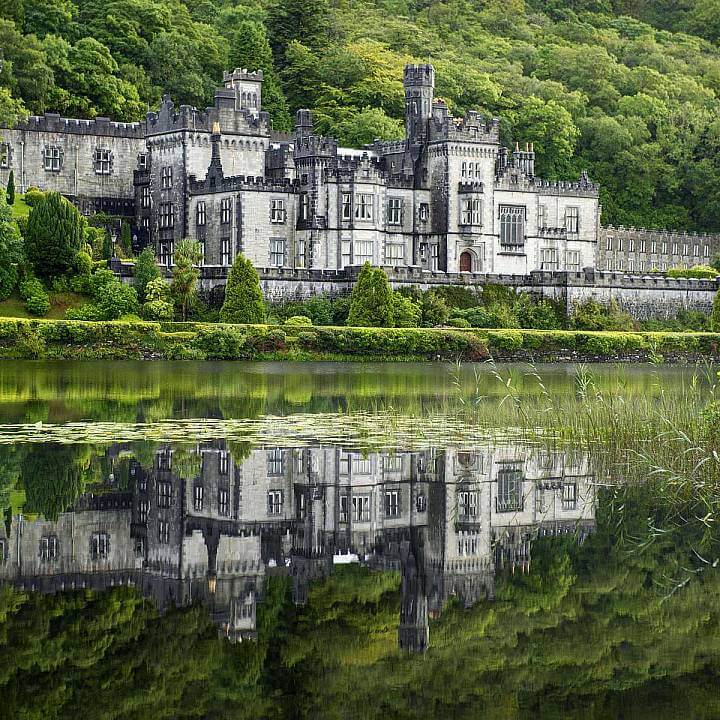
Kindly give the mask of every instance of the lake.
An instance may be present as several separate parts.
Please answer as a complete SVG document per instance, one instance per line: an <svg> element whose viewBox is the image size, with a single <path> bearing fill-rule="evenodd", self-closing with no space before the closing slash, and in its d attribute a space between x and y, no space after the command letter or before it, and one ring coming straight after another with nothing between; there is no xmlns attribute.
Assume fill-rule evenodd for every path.
<svg viewBox="0 0 720 720"><path fill-rule="evenodd" d="M715 520L719 498L714 405L718 372L712 366L633 366L151 362L3 362L0 366L0 582L0 718L214 718L667 718L719 718L720 582Z"/></svg>

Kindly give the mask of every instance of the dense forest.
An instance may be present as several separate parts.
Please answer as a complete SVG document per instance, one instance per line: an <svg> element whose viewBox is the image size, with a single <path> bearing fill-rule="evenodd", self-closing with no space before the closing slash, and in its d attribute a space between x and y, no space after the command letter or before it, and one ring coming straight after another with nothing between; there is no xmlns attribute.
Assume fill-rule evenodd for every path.
<svg viewBox="0 0 720 720"><path fill-rule="evenodd" d="M355 147L378 137L390 139L402 136L402 68L407 61L433 61L437 70L437 92L457 115L472 107L501 117L504 141L533 141L538 155L538 173L549 178L576 177L584 167L601 185L604 223L720 231L720 48L720 0L324 0L68 0L5 0L0 8L0 46L4 60L0 72L0 118L8 122L25 113L52 111L83 118L104 115L120 120L138 119L167 92L176 102L207 106L224 69L235 67L262 68L265 73L264 104L278 130L290 130L292 113L301 106L313 108L319 129Z"/></svg>

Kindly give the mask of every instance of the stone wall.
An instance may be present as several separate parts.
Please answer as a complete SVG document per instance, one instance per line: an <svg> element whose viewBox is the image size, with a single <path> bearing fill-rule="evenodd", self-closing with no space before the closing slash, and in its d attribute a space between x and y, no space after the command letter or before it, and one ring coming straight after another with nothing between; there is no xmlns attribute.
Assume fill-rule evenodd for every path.
<svg viewBox="0 0 720 720"><path fill-rule="evenodd" d="M605 305L613 302L639 320L672 318L681 310L694 310L710 313L719 281L676 278L668 278L662 275L633 276L621 273L596 271L590 268L580 272L563 272L538 271L525 275L432 272L416 267L384 267L394 290L413 285L424 291L447 286L480 289L487 284L499 284L563 303L569 313L580 302L592 299ZM350 292L361 270L358 265L337 271L272 268L258 268L264 293L267 298L274 301L285 299L304 299L320 294L336 296ZM226 284L228 268L219 266L202 267L200 283L201 294L208 297L217 293L216 289ZM132 263L113 261L112 268L124 282L132 282Z"/></svg>

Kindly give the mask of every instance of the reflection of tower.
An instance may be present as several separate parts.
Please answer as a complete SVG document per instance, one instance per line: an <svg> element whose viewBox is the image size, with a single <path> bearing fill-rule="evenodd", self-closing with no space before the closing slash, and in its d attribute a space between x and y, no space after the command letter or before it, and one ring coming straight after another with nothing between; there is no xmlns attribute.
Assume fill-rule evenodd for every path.
<svg viewBox="0 0 720 720"><path fill-rule="evenodd" d="M410 528L409 540L402 543L400 548L402 576L401 589L401 604L399 634L399 649L413 652L423 652L427 649L429 642L429 631L428 608L421 540L421 530L417 528Z"/></svg>

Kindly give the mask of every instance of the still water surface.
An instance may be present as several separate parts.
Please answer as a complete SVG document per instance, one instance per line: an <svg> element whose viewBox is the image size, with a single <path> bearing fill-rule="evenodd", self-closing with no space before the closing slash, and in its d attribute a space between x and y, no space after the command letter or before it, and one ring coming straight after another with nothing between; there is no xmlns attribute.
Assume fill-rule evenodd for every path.
<svg viewBox="0 0 720 720"><path fill-rule="evenodd" d="M537 718L720 718L720 580L705 547L700 561L694 530L647 534L664 514L662 499L641 484L620 488L621 472L597 460L601 451L541 440L521 430L522 402L574 403L587 370L572 367L214 363L4 362L0 366L0 683L0 717L21 718L231 718ZM601 366L592 370L594 391L620 396L627 405L682 395L692 385L711 386L712 373L690 368Z"/></svg>

